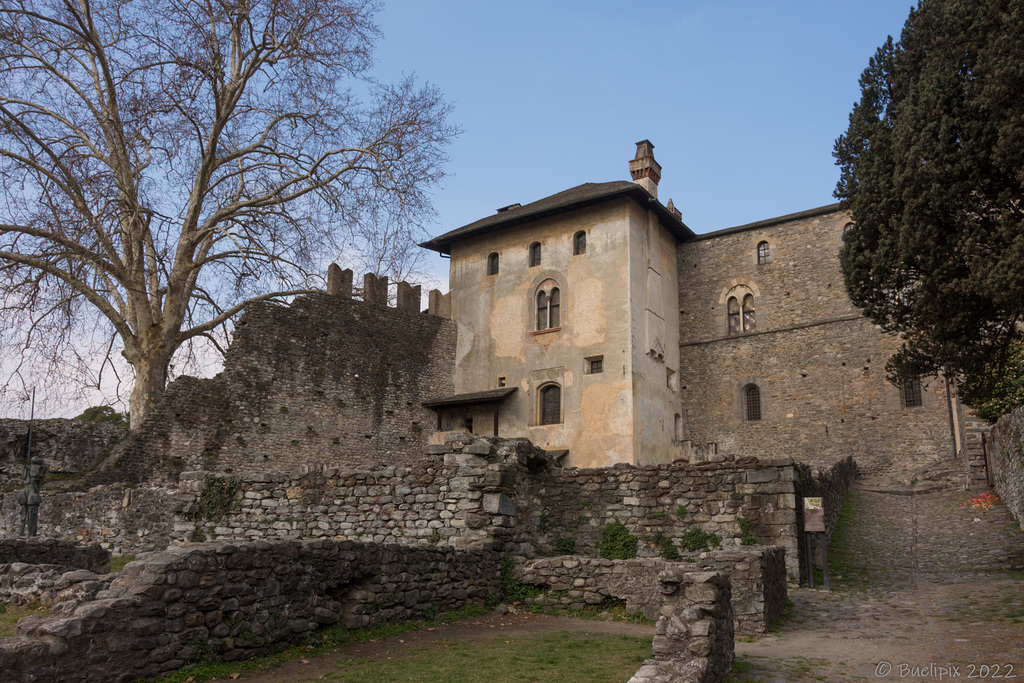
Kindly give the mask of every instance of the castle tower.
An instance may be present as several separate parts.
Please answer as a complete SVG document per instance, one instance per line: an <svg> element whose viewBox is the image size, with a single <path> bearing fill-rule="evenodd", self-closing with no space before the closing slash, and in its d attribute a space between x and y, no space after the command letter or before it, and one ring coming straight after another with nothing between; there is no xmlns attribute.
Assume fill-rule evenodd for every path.
<svg viewBox="0 0 1024 683"><path fill-rule="evenodd" d="M661 175L661 165L654 159L653 152L654 145L646 139L636 143L637 148L634 159L629 161L629 169L633 181L645 189L656 199L658 194L657 190Z"/></svg>

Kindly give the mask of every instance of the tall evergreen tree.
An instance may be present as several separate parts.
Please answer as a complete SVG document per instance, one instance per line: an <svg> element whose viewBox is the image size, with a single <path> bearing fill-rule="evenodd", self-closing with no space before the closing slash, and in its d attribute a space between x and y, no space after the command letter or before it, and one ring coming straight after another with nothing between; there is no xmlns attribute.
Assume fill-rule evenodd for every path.
<svg viewBox="0 0 1024 683"><path fill-rule="evenodd" d="M835 194L852 213L854 226L845 233L841 259L846 286L855 304L887 331L900 333L905 343L886 366L892 380L943 372L959 381L963 396L971 406L990 399L1000 376L1011 369L1024 315L1024 4L1018 0L921 0L908 18L898 44L889 39L871 59L860 80L862 95L850 116L849 130L836 141L834 154L842 173Z"/></svg>

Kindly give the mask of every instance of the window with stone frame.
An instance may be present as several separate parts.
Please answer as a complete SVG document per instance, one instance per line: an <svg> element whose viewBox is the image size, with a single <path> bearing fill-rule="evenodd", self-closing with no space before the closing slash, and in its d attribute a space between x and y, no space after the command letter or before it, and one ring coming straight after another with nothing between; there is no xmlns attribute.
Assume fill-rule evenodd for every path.
<svg viewBox="0 0 1024 683"><path fill-rule="evenodd" d="M919 378L914 378L901 384L901 395L903 407L908 408L919 407L923 406L923 396L921 383Z"/></svg>
<svg viewBox="0 0 1024 683"><path fill-rule="evenodd" d="M536 330L540 331L560 327L560 291L556 283L551 280L547 280L538 288L536 296Z"/></svg>
<svg viewBox="0 0 1024 683"><path fill-rule="evenodd" d="M548 384L540 389L539 394L539 404L540 424L545 425L561 423L561 387L556 384Z"/></svg>
<svg viewBox="0 0 1024 683"><path fill-rule="evenodd" d="M763 241L757 244L757 264L765 264L769 262L771 257L770 247L768 241Z"/></svg>
<svg viewBox="0 0 1024 683"><path fill-rule="evenodd" d="M499 256L497 252L493 252L488 255L487 262L487 275L496 275L499 271Z"/></svg>
<svg viewBox="0 0 1024 683"><path fill-rule="evenodd" d="M533 242L529 248L529 266L532 267L541 265L541 244L538 242Z"/></svg>
<svg viewBox="0 0 1024 683"><path fill-rule="evenodd" d="M741 301L737 296L730 296L727 302L728 335L736 335L756 331L756 319L753 294L746 294Z"/></svg>
<svg viewBox="0 0 1024 683"><path fill-rule="evenodd" d="M577 231L573 237L573 255L580 255L586 252L586 231Z"/></svg>
<svg viewBox="0 0 1024 683"><path fill-rule="evenodd" d="M746 422L760 421L762 417L761 414L761 401L760 390L757 385L751 384L744 388L743 394L744 408L744 418Z"/></svg>

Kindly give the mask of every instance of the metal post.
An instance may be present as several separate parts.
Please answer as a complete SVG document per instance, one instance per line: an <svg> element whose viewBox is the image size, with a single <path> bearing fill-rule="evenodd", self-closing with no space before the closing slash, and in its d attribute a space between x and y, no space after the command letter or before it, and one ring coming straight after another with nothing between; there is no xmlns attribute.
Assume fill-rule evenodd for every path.
<svg viewBox="0 0 1024 683"><path fill-rule="evenodd" d="M805 553L807 564L808 588L814 589L812 552L811 533L809 532L805 532Z"/></svg>

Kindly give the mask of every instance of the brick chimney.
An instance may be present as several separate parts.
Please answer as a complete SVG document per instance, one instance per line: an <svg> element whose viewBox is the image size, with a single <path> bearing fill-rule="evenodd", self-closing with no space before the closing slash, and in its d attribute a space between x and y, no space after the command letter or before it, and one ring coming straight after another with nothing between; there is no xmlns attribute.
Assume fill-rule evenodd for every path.
<svg viewBox="0 0 1024 683"><path fill-rule="evenodd" d="M635 158L628 163L632 180L648 191L653 197L657 198L657 189L661 174L661 165L654 159L653 152L654 145L646 139L636 143L637 148Z"/></svg>

